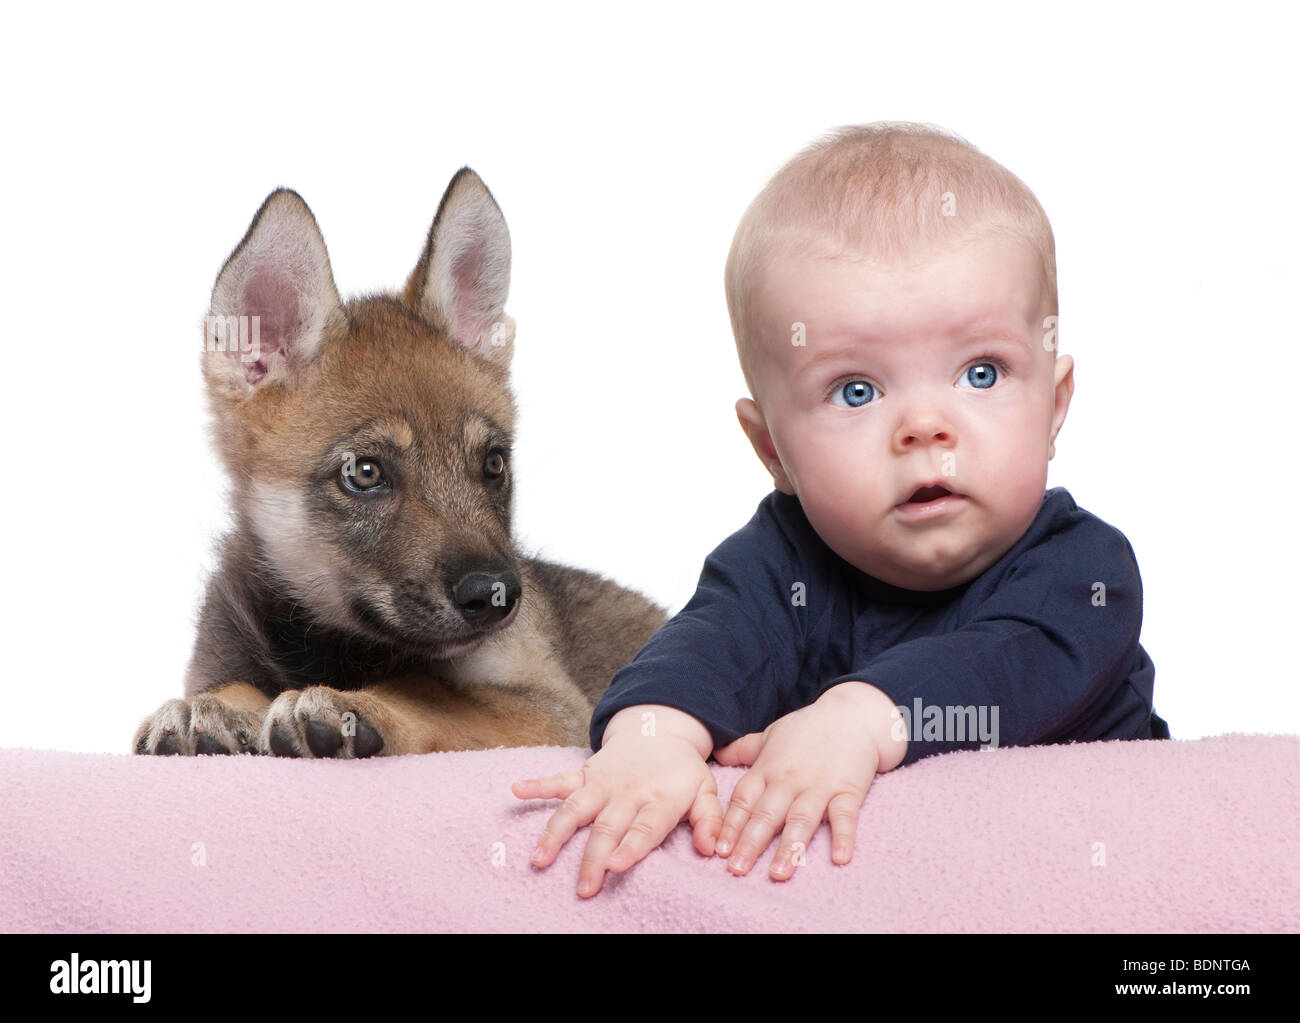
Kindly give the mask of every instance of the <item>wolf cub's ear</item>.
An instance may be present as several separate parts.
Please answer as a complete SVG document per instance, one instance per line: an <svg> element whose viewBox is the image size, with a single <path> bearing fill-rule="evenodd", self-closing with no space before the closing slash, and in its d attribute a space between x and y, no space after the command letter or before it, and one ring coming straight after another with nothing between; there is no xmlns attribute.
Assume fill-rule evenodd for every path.
<svg viewBox="0 0 1300 1023"><path fill-rule="evenodd" d="M245 236L225 262L214 285L209 316L205 323L205 371L210 383L228 386L234 393L245 396L261 384L274 380L294 381L315 357L330 321L343 315L322 234L308 206L296 192L282 187L272 192L257 211Z"/></svg>
<svg viewBox="0 0 1300 1023"><path fill-rule="evenodd" d="M464 166L453 176L441 200L421 256L404 289L404 300L453 340L477 356L504 367L510 363L515 327L514 320L503 312L510 284L511 246L505 219L486 185L472 169Z"/></svg>

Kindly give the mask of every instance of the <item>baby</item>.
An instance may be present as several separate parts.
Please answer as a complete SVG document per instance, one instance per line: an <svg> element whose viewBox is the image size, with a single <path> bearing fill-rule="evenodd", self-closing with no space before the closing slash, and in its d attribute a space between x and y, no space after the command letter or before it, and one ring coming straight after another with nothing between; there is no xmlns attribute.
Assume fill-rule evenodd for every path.
<svg viewBox="0 0 1300 1023"><path fill-rule="evenodd" d="M708 555L694 596L614 679L593 713L590 735L594 755L578 770L514 783L516 797L565 799L545 827L532 863L544 868L579 827L592 824L580 869L579 896L595 895L607 870L624 871L650 853L688 813L696 849L743 875L781 831L770 875L787 879L825 816L830 820L832 862L849 861L862 802L875 775L944 751L1077 740L1167 738L1170 732L1153 708L1154 666L1139 643L1143 590L1133 550L1122 533L1077 506L1065 488L1045 489L1047 468L1073 392L1072 357L1057 354L1054 234L1036 198L1018 178L958 137L923 124L880 123L836 130L792 158L742 216L726 265L726 294L740 362L751 397L737 401L737 418L775 485L748 523ZM725 819L708 760L751 767L734 788Z"/></svg>

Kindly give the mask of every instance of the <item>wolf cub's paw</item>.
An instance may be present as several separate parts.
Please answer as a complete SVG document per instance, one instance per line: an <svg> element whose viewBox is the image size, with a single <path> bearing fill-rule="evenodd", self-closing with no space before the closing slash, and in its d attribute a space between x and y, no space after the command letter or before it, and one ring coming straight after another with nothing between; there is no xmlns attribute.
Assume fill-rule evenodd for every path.
<svg viewBox="0 0 1300 1023"><path fill-rule="evenodd" d="M263 715L259 712L232 707L211 693L200 693L186 699L171 699L138 727L133 742L134 753L148 755L183 755L257 753L264 752L258 744Z"/></svg>
<svg viewBox="0 0 1300 1023"><path fill-rule="evenodd" d="M382 753L391 754L396 750L384 748L389 715L374 698L360 692L345 692L322 686L315 686L300 690L285 691L276 698L266 712L260 739L262 746L275 756L349 759L370 757Z"/></svg>

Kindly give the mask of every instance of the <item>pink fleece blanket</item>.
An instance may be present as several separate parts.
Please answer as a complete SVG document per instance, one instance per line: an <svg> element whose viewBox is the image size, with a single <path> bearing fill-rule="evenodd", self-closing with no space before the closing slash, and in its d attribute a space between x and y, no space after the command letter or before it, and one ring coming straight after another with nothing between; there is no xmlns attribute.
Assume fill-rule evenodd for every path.
<svg viewBox="0 0 1300 1023"><path fill-rule="evenodd" d="M651 855L624 875L608 874L603 892L586 901L575 892L586 828L543 871L528 861L556 800L520 801L508 789L512 780L579 767L588 754L579 748L531 748L336 762L243 757L155 758L0 749L0 931L78 932L495 931L713 932L787 931L982 932L1295 931L1300 928L1300 736L1222 736L1190 741L1109 742L941 754L876 778L863 807L854 857L846 867L829 864L829 826L824 823L791 880L774 883L767 874L775 842L745 878L730 875L722 859L699 856L684 823ZM713 766L724 806L743 769Z"/></svg>

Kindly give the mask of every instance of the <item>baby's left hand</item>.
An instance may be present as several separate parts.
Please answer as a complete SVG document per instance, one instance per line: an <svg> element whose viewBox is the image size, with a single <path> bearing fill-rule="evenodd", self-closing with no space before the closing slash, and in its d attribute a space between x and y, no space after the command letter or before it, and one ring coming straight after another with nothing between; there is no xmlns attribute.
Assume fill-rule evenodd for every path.
<svg viewBox="0 0 1300 1023"><path fill-rule="evenodd" d="M714 751L716 762L727 766L754 765L735 786L715 849L723 857L736 845L727 867L735 874L744 875L770 843L777 829L785 826L769 872L774 880L786 880L793 874L792 855L797 842L803 851L827 814L832 830L832 860L841 864L850 861L860 808L880 765L880 753L869 723L876 706L863 698L864 685L846 682L827 691L814 703L776 720L763 733L752 733Z"/></svg>

